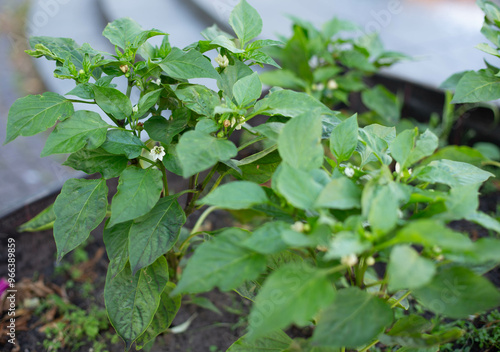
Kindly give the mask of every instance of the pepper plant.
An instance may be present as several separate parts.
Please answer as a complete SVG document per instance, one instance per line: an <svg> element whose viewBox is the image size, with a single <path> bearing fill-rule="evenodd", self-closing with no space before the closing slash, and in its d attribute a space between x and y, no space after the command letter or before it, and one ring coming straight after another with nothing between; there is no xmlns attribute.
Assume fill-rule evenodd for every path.
<svg viewBox="0 0 500 352"><path fill-rule="evenodd" d="M500 263L500 241L489 237L474 241L446 226L451 220L466 219L500 233L498 220L478 210L478 187L493 175L467 163L431 157L438 146L438 139L431 131L406 130L397 135L395 128L374 124L359 128L356 114L347 118L306 93L274 88L263 98L260 76L251 69L254 64L277 64L260 49L280 42L257 39L263 26L259 14L244 0L231 12L230 23L237 37L212 26L202 33L205 38L183 49L169 46L168 35L157 29L145 30L129 18L110 23L102 33L116 48L116 54L103 53L65 38L33 37L30 55L56 61L55 77L75 80L76 87L63 96L53 93L21 98L10 108L6 142L41 132L56 124L41 155L70 153L65 164L89 174L100 173L99 179L70 179L64 185L53 206L23 226L26 231L53 225L58 260L81 244L105 218L104 240L109 259L104 295L108 318L127 348L151 348L157 335L166 331L180 307L182 295L213 290L234 291L253 302L247 333L232 345L227 351L366 351L378 342L401 347L400 351L436 351L439 345L460 337L462 330L455 328L434 335L428 316L404 314L415 300L438 317L460 318L496 307L500 302L500 292L482 275ZM201 225L213 209L243 210L253 218L253 229L233 227L203 232ZM313 327L313 335L309 339L291 338L282 331L291 325ZM167 184L173 173L189 179L189 188L173 194ZM243 145L228 139L240 127L254 137ZM205 209L190 232L181 231L186 220L198 208ZM106 181L119 176L117 193L109 201ZM240 152L249 150L263 140L267 147L242 158ZM197 78L209 78L217 90L188 81ZM158 47L147 42L152 36L164 37ZM85 104L99 110L75 110L75 104ZM263 124L252 124L257 115L269 116ZM204 55L213 51L217 67ZM186 193L188 202L182 206L177 199ZM125 94L115 84L126 81Z"/></svg>
<svg viewBox="0 0 500 352"><path fill-rule="evenodd" d="M267 50L280 64L284 68L267 72L261 75L262 81L266 84L308 93L332 108L342 106L350 106L354 94L360 94L361 99L368 111L359 116L364 124L376 122L385 125L395 126L399 121L401 116L401 99L381 85L370 87L366 84L366 78L376 74L381 68L390 66L409 57L401 53L385 50L377 33L363 33L359 27L354 23L336 18L324 23L321 29L317 28L310 22L291 16L293 27L293 35L289 38L281 38L285 42L283 46L269 48Z"/></svg>

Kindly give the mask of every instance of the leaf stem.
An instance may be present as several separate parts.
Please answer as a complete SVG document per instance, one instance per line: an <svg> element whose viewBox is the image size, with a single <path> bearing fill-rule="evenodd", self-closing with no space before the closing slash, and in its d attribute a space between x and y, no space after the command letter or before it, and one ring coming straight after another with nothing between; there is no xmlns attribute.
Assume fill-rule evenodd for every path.
<svg viewBox="0 0 500 352"><path fill-rule="evenodd" d="M408 291L396 301L391 305L391 308L394 308L401 303L402 299L403 300L411 294L411 291L410 290Z"/></svg>
<svg viewBox="0 0 500 352"><path fill-rule="evenodd" d="M185 212L186 216L189 216L194 210L195 204L197 200L213 176L216 170L217 166L217 164L212 167L212 168L208 174L203 181L197 193L195 193L187 207L186 206Z"/></svg>
<svg viewBox="0 0 500 352"><path fill-rule="evenodd" d="M74 99L69 99L67 100L73 103L77 103L92 104L96 104L96 102L94 101L89 101Z"/></svg>
<svg viewBox="0 0 500 352"><path fill-rule="evenodd" d="M358 351L359 352L364 352L368 351L371 347L375 346L379 341L378 339L374 341L369 345Z"/></svg>
<svg viewBox="0 0 500 352"><path fill-rule="evenodd" d="M240 151L253 144L260 141L265 139L267 137L261 136L258 137L248 142L243 144L239 147L238 146L238 151Z"/></svg>
<svg viewBox="0 0 500 352"><path fill-rule="evenodd" d="M198 231L202 224L206 219L210 213L217 209L217 207L216 206L212 206L208 208L207 208L198 219L193 228L191 231L190 235L185 239L179 248L179 250L182 254L182 251L192 238L200 234L199 233Z"/></svg>

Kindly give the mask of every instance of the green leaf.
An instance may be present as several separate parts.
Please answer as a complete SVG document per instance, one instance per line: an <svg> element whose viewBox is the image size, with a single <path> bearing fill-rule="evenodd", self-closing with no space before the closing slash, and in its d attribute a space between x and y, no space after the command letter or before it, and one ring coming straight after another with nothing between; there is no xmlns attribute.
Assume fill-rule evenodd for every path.
<svg viewBox="0 0 500 352"><path fill-rule="evenodd" d="M159 65L167 75L173 78L178 79L209 78L218 79L220 76L212 65L210 61L197 51L193 50L186 52L174 47L169 54Z"/></svg>
<svg viewBox="0 0 500 352"><path fill-rule="evenodd" d="M374 72L377 70L374 64L370 63L368 56L363 52L356 50L346 50L340 52L339 57L339 61L344 65L352 69L358 69L369 73ZM393 105L392 102L389 104Z"/></svg>
<svg viewBox="0 0 500 352"><path fill-rule="evenodd" d="M427 285L413 291L414 295L422 305L437 314L452 318L465 318L470 315L482 312L500 305L500 293L496 287L486 279L465 268L459 267L453 267L444 269L436 275L432 281Z"/></svg>
<svg viewBox="0 0 500 352"><path fill-rule="evenodd" d="M230 15L229 19L229 23L233 29L240 41L240 45L242 48L252 39L256 37L261 33L263 24L260 16L258 12L244 0L241 0L234 8Z"/></svg>
<svg viewBox="0 0 500 352"><path fill-rule="evenodd" d="M301 209L312 209L314 206L317 199L323 188L323 186L315 180L311 174L305 171L293 168L286 163L282 163L275 173L273 180L273 188L276 183L277 190L294 206Z"/></svg>
<svg viewBox="0 0 500 352"><path fill-rule="evenodd" d="M355 348L371 342L379 334L393 321L393 314L388 304L384 301L370 294L353 287L338 291L334 302L320 314L317 326L315 330L312 338L316 345L328 347L342 347Z"/></svg>
<svg viewBox="0 0 500 352"><path fill-rule="evenodd" d="M108 24L105 28L102 34L113 44L123 49L129 48L131 47L135 49L139 48L146 40L154 36L160 35L164 35L166 34L158 30L145 30L135 21L129 18L121 18Z"/></svg>
<svg viewBox="0 0 500 352"><path fill-rule="evenodd" d="M399 200L393 185L388 184L386 185L380 185L376 187L374 192L368 192L371 190L367 187L365 187L362 195L363 213L367 218L370 225L374 231L380 234L384 234L392 230L396 226L398 218Z"/></svg>
<svg viewBox="0 0 500 352"><path fill-rule="evenodd" d="M181 305L181 296L177 296L171 297L170 294L175 288L175 284L171 282L168 282L160 297L160 303L152 321L145 332L136 340L136 345L138 349L143 348L149 341L153 341L158 335L166 331L172 323Z"/></svg>
<svg viewBox="0 0 500 352"><path fill-rule="evenodd" d="M231 209L248 209L255 205L262 204L268 202L268 199L263 189L256 183L245 181L235 181L221 186L216 189L203 198L199 203L206 205L216 206L220 208Z"/></svg>
<svg viewBox="0 0 500 352"><path fill-rule="evenodd" d="M210 42L210 44L219 46L227 49L228 50L233 53L243 53L246 51L236 47L234 40L227 37L228 36L222 35L220 35L216 37Z"/></svg>
<svg viewBox="0 0 500 352"><path fill-rule="evenodd" d="M285 44L283 42L269 39L264 39L262 40L256 40L248 44L246 48L245 49L246 52L264 48L271 46L281 46Z"/></svg>
<svg viewBox="0 0 500 352"><path fill-rule="evenodd" d="M371 110L375 111L383 120L385 122L384 124L391 126L395 125L400 119L400 105L396 96L389 91L382 85L378 85L373 88L363 91L361 95L364 106L365 105Z"/></svg>
<svg viewBox="0 0 500 352"><path fill-rule="evenodd" d="M234 61L234 65L230 65L225 68L220 74L220 78L217 82L219 89L223 91L228 100L233 100L233 87L236 82L249 75L252 75L253 73L252 69L242 62L236 59Z"/></svg>
<svg viewBox="0 0 500 352"><path fill-rule="evenodd" d="M53 207L53 204L52 204L46 208L33 218L20 226L17 229L18 232L34 232L43 231L48 229L52 229L55 221L55 215Z"/></svg>
<svg viewBox="0 0 500 352"><path fill-rule="evenodd" d="M263 84L268 85L272 87L276 86L288 89L303 90L307 87L307 83L299 77L293 72L285 69L268 71L267 71L260 74L260 78Z"/></svg>
<svg viewBox="0 0 500 352"><path fill-rule="evenodd" d="M452 103L464 103L481 102L495 100L500 98L500 78L496 77L494 74L487 70L481 70L479 71L470 71L463 76L458 83Z"/></svg>
<svg viewBox="0 0 500 352"><path fill-rule="evenodd" d="M162 172L155 168L143 169L135 167L131 167L124 170L120 176L116 195L112 198L111 209L111 217L108 225L113 226L118 223L134 219L147 213L154 207L158 200L163 187L162 178Z"/></svg>
<svg viewBox="0 0 500 352"><path fill-rule="evenodd" d="M323 34L326 38L330 38L340 32L345 31L357 31L360 29L359 26L352 22L344 20L339 19L335 17L331 20L327 22L323 25Z"/></svg>
<svg viewBox="0 0 500 352"><path fill-rule="evenodd" d="M132 106L129 98L124 94L118 90L114 88L102 87L94 85L95 100L98 105L103 111L119 120L123 120L132 115Z"/></svg>
<svg viewBox="0 0 500 352"><path fill-rule="evenodd" d="M258 228L254 231L250 238L249 238L243 242L244 246L256 252L264 254L276 254L288 248L288 245L282 240L282 234L288 231L292 231L290 224L280 221L272 221L274 222L269 222Z"/></svg>
<svg viewBox="0 0 500 352"><path fill-rule="evenodd" d="M337 209L342 209L361 208L361 191L357 185L346 177L341 177L330 181L327 185L321 192L315 204L315 207Z"/></svg>
<svg viewBox="0 0 500 352"><path fill-rule="evenodd" d="M259 64L265 64L273 66L279 69L281 68L274 60L272 57L265 53L259 50L255 50L253 51L247 52L246 57L251 60Z"/></svg>
<svg viewBox="0 0 500 352"><path fill-rule="evenodd" d="M284 126L278 139L278 150L282 159L294 168L307 171L320 167L323 163L323 156L324 152L321 143L322 124L320 117L310 113L305 113L289 121Z"/></svg>
<svg viewBox="0 0 500 352"><path fill-rule="evenodd" d="M82 99L91 100L93 100L95 96L94 93L93 88L93 84L89 83L82 83L77 85L77 86L67 93L64 95L70 95L78 97Z"/></svg>
<svg viewBox="0 0 500 352"><path fill-rule="evenodd" d="M214 117L214 110L216 106L220 105L220 99L216 92L202 85L190 85L185 87L177 89L175 92L176 96L183 102L185 106L201 115L208 117Z"/></svg>
<svg viewBox="0 0 500 352"><path fill-rule="evenodd" d="M332 111L319 101L313 97L305 93L291 91L289 90L279 90L268 94L265 98L258 101L254 107L254 113L259 112L257 113L271 116L276 115L280 115L288 117L295 117L305 113L312 113L314 110L317 115L333 115Z"/></svg>
<svg viewBox="0 0 500 352"><path fill-rule="evenodd" d="M120 130L116 129L112 129L107 132L106 141L102 144L101 148L109 153L127 156L128 159L133 159L138 157L146 146L140 139L128 131Z"/></svg>
<svg viewBox="0 0 500 352"><path fill-rule="evenodd" d="M343 257L354 254L359 255L367 250L371 247L371 243L365 239L361 237L358 233L347 231L343 231L335 234L331 242L327 252L324 259L340 259Z"/></svg>
<svg viewBox="0 0 500 352"><path fill-rule="evenodd" d="M425 219L412 222L398 231L396 235L387 245L390 244L408 243L419 244L428 248L436 246L440 247L444 251L464 251L472 248L472 243L469 238L444 226L442 223L434 220Z"/></svg>
<svg viewBox="0 0 500 352"><path fill-rule="evenodd" d="M447 78L439 87L440 88L446 90L456 90L456 88L460 80L466 73L470 72L472 71L463 71L456 73Z"/></svg>
<svg viewBox="0 0 500 352"><path fill-rule="evenodd" d="M181 108L174 110L172 117L168 120L161 116L154 116L150 118L145 122L144 127L148 134L150 138L156 141L169 145L172 141L172 139L186 128L190 115L190 111L186 108Z"/></svg>
<svg viewBox="0 0 500 352"><path fill-rule="evenodd" d="M177 195L161 198L158 202L147 214L135 220L130 230L129 237L129 241L130 265L133 276L139 270L153 263L156 259L169 251L175 244L179 236L182 227L186 220L185 215L177 200Z"/></svg>
<svg viewBox="0 0 500 352"><path fill-rule="evenodd" d="M494 175L467 163L459 162L448 160L436 160L423 167L415 171L415 177L421 181L425 182L446 184L452 187L463 185L469 185L482 183Z"/></svg>
<svg viewBox="0 0 500 352"><path fill-rule="evenodd" d="M312 318L322 309L331 304L335 296L335 291L329 279L327 270L321 270L306 264L289 263L279 268L268 277L257 296L249 317L249 335L253 338L265 335L269 331L284 328L293 323L302 326L307 325Z"/></svg>
<svg viewBox="0 0 500 352"><path fill-rule="evenodd" d="M390 146L392 156L400 165L403 170L423 158L433 154L434 150L436 150L438 146L438 138L430 130L426 130L417 140L418 129L416 128L412 130L406 130L400 133L393 141ZM434 154L431 158L435 158ZM426 159L426 164L429 159ZM444 159L441 157L437 159Z"/></svg>
<svg viewBox="0 0 500 352"><path fill-rule="evenodd" d="M184 133L181 137L177 146L176 151L182 167L184 177L188 177L205 170L214 165L219 161L225 161L237 156L237 148L231 141L223 139L219 139L205 133L196 130Z"/></svg>
<svg viewBox="0 0 500 352"><path fill-rule="evenodd" d="M348 160L352 155L356 148L358 141L358 129L357 114L355 114L342 122L333 129L330 136L330 149L336 158L338 163Z"/></svg>
<svg viewBox="0 0 500 352"><path fill-rule="evenodd" d="M263 351L276 352L281 352L285 351L289 348L293 341L287 334L280 330L272 331L261 337L256 339L250 338L246 335L245 335L232 344L226 352L259 352Z"/></svg>
<svg viewBox="0 0 500 352"><path fill-rule="evenodd" d="M76 112L69 118L58 124L54 130L49 136L42 152L41 157L59 153L70 153L75 152L85 147L88 149L95 149L102 145L106 139L106 133L109 125L103 121L97 113L90 111L81 110Z"/></svg>
<svg viewBox="0 0 500 352"><path fill-rule="evenodd" d="M189 260L177 287L172 294L206 292L217 286L223 291L228 291L236 288L241 285L244 281L256 279L266 268L266 256L256 253L243 246L243 242L251 235L247 232L237 228L231 228L224 231L211 240L198 247L193 255Z"/></svg>
<svg viewBox="0 0 500 352"><path fill-rule="evenodd" d="M465 219L476 223L484 227L485 228L495 231L500 234L500 222L494 218L486 214L479 211L477 211L466 215Z"/></svg>
<svg viewBox="0 0 500 352"><path fill-rule="evenodd" d="M57 120L63 121L74 113L73 105L64 97L52 92L47 92L42 95L30 95L16 100L9 110L5 144L10 142L19 136L31 136L44 131L53 126Z"/></svg>
<svg viewBox="0 0 500 352"><path fill-rule="evenodd" d="M147 93L141 97L139 101L137 106L138 110L136 114L139 118L140 117L146 114L150 108L154 107L157 103L163 90L164 89L158 89Z"/></svg>
<svg viewBox="0 0 500 352"><path fill-rule="evenodd" d="M477 150L467 146L462 146L450 145L443 148L441 148L429 157L422 161L422 164L426 165L433 161L437 160L444 159L466 163L471 164L477 167L481 167L483 162L488 160L481 152Z"/></svg>
<svg viewBox="0 0 500 352"><path fill-rule="evenodd" d="M108 274L112 279L123 269L128 262L129 258L129 233L133 222L131 221L118 224L112 227L105 227L103 234L103 238L108 258L109 257Z"/></svg>
<svg viewBox="0 0 500 352"><path fill-rule="evenodd" d="M88 238L90 232L94 229L101 223L105 216L108 203L107 198L108 189L104 179L93 180L77 179L69 179L64 185L54 204L54 211L56 218L54 225L54 236L57 248L58 262L66 254L77 247Z"/></svg>
<svg viewBox="0 0 500 352"><path fill-rule="evenodd" d="M393 292L403 289L410 289L412 290L423 286L429 283L436 272L436 268L432 260L425 258L409 246L395 246L392 250L388 267L388 289Z"/></svg>
<svg viewBox="0 0 500 352"><path fill-rule="evenodd" d="M104 298L107 312L111 323L120 337L126 342L126 350L129 350L132 344L148 327L151 323L158 308L161 295L168 281L168 271L167 262L164 257L160 257L157 261L148 267L141 270L133 276L129 264L113 278L108 272L104 293Z"/></svg>
<svg viewBox="0 0 500 352"><path fill-rule="evenodd" d="M126 157L110 153L101 148L91 150L83 149L71 154L63 164L77 170L81 170L88 174L92 174L98 172L102 174L103 178L108 179L119 176L121 173L127 166L129 159Z"/></svg>
<svg viewBox="0 0 500 352"><path fill-rule="evenodd" d="M244 77L236 82L233 87L233 95L239 107L243 108L256 101L261 96L262 92L262 85L257 72L252 74Z"/></svg>
<svg viewBox="0 0 500 352"><path fill-rule="evenodd" d="M439 141L437 136L429 130L427 130L419 136L417 140L414 148L411 152L406 161L404 167L412 165L420 160L425 157L432 155L438 147ZM394 150L391 146L391 154Z"/></svg>

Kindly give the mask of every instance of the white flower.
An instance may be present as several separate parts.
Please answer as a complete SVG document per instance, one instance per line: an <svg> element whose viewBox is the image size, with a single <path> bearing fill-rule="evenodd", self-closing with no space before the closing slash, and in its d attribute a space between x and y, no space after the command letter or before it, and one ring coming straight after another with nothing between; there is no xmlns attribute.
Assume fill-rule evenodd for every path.
<svg viewBox="0 0 500 352"><path fill-rule="evenodd" d="M350 167L346 167L344 170L345 175L350 178L354 176L354 169L353 169Z"/></svg>
<svg viewBox="0 0 500 352"><path fill-rule="evenodd" d="M343 256L341 259L341 264L351 267L357 264L358 262L358 257L354 254L350 254L346 256Z"/></svg>
<svg viewBox="0 0 500 352"><path fill-rule="evenodd" d="M333 90L337 89L338 87L338 85L336 81L332 79L330 79L327 84L328 89Z"/></svg>
<svg viewBox="0 0 500 352"><path fill-rule="evenodd" d="M303 232L304 230L304 223L303 223L300 221L296 221L291 227L292 230L298 232Z"/></svg>
<svg viewBox="0 0 500 352"><path fill-rule="evenodd" d="M154 84L159 86L161 83L161 79L159 78L155 79L157 80L152 80L152 84L153 82Z"/></svg>
<svg viewBox="0 0 500 352"><path fill-rule="evenodd" d="M235 128L235 130L240 130L244 124L245 123L245 119L243 116L238 119L238 123Z"/></svg>
<svg viewBox="0 0 500 352"><path fill-rule="evenodd" d="M136 105L134 105L132 109L132 110L135 115L138 111L138 106Z"/></svg>
<svg viewBox="0 0 500 352"><path fill-rule="evenodd" d="M313 84L312 87L313 90L320 91L324 90L325 87L323 83L319 83L317 84Z"/></svg>
<svg viewBox="0 0 500 352"><path fill-rule="evenodd" d="M215 60L219 65L222 68L224 68L228 66L229 65L229 61L226 55L222 56L220 53L215 59Z"/></svg>
<svg viewBox="0 0 500 352"><path fill-rule="evenodd" d="M401 171L401 166L398 161L395 165L395 171L398 175Z"/></svg>
<svg viewBox="0 0 500 352"><path fill-rule="evenodd" d="M156 146L151 150L150 155L153 161L159 160L162 161L162 160L165 155L166 154L163 146Z"/></svg>

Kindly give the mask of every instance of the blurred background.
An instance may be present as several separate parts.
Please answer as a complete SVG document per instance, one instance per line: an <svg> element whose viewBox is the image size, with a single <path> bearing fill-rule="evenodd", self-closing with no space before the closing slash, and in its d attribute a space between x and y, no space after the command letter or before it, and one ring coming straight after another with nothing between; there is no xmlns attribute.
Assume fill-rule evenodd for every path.
<svg viewBox="0 0 500 352"><path fill-rule="evenodd" d="M27 37L40 35L74 38L80 45L88 41L94 49L113 52L113 48L101 34L107 23L121 17L131 17L147 29L156 28L169 33L172 45L183 47L202 38L199 33L205 28L215 23L228 31L227 20L232 9L239 0L95 0L0 0L0 142L4 141L9 107L17 98L30 94L39 94L48 90L63 94L73 88L73 82L56 80L53 76L54 62L41 59L35 61L23 52L28 48ZM285 15L292 15L312 22L319 28L323 22L335 17L356 22L364 33L379 32L386 50L399 51L411 56L413 60L398 64L382 73L436 88L452 74L460 71L483 68L485 54L473 47L485 41L480 32L484 16L473 0L317 0L300 1L292 0L247 0L263 17L264 27L261 38L277 39L279 35L289 36L291 32L291 21ZM50 131L36 136L19 138L7 145L0 146L0 217L60 188L66 179L84 175L61 165L67 156L59 155L43 158L39 156Z"/></svg>

